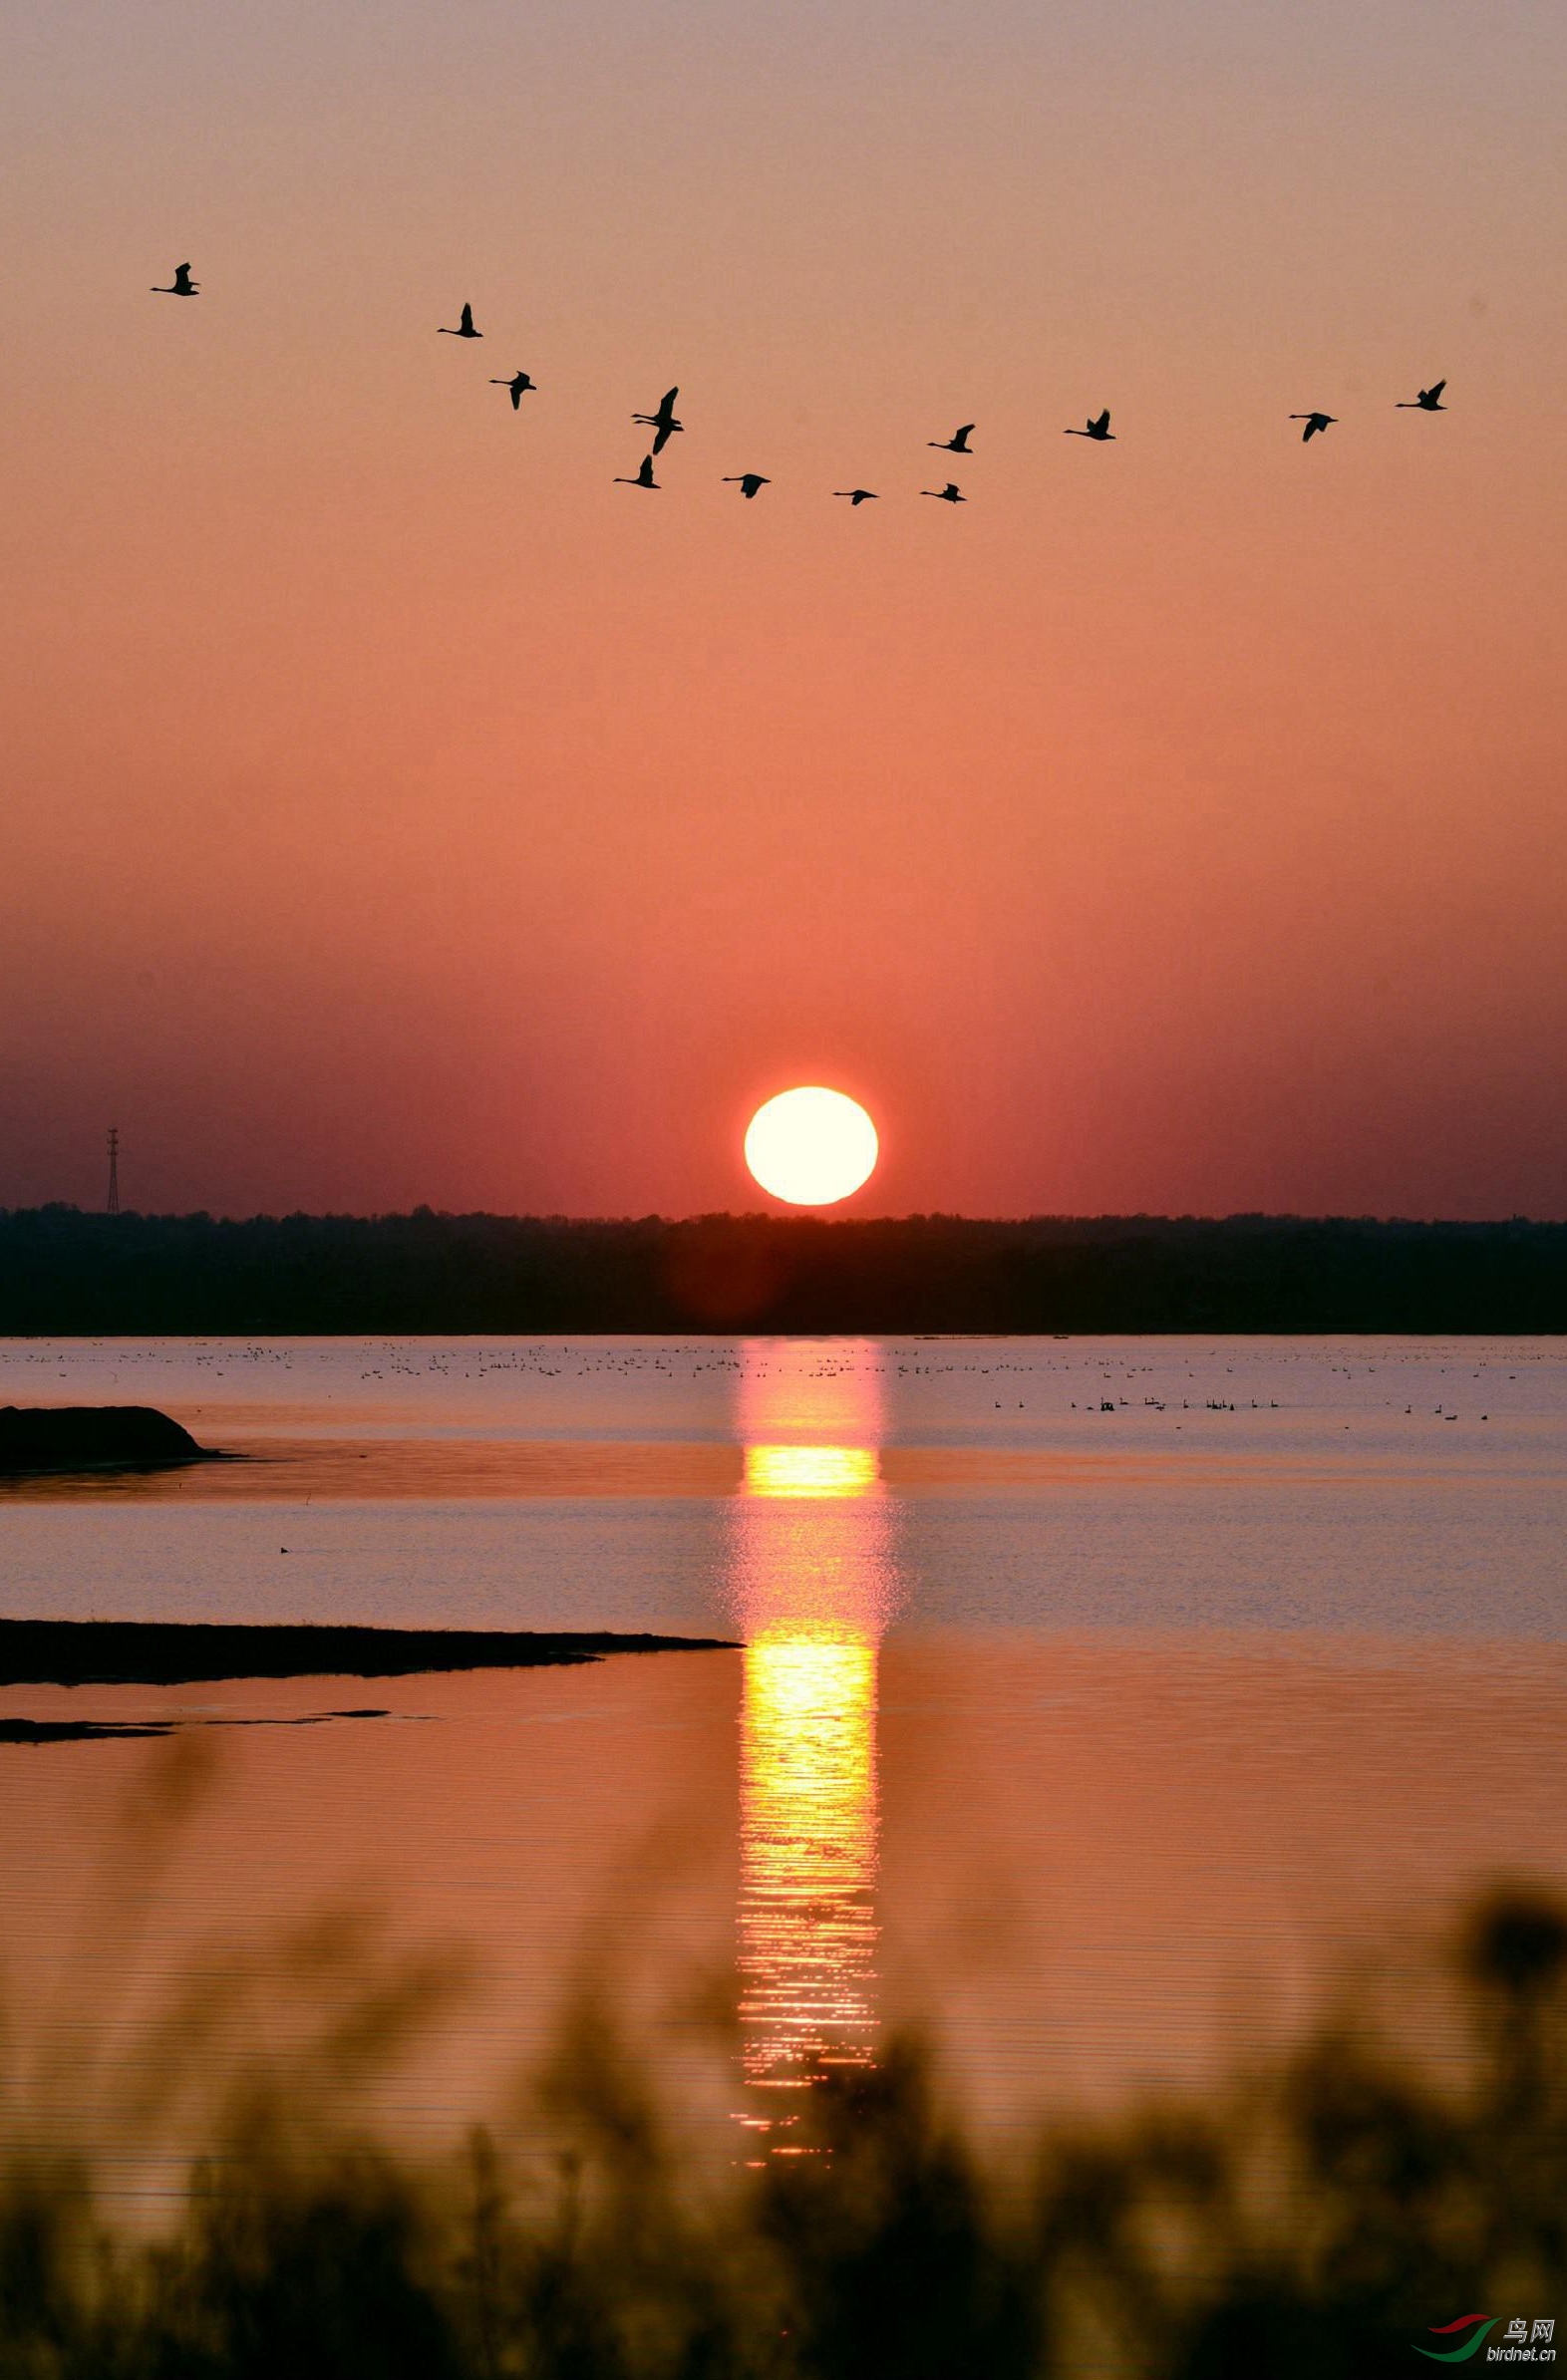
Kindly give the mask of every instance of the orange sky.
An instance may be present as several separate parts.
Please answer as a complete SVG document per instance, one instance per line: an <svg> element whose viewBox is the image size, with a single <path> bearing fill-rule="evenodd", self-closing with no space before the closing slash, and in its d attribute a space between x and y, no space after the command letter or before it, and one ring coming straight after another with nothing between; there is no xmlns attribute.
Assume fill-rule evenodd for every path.
<svg viewBox="0 0 1567 2380"><path fill-rule="evenodd" d="M9 794L0 821L0 1202L102 1197L102 1129L119 1117L129 1203L221 1210L430 1204L598 1213L753 1204L738 1149L750 1107L790 1080L829 1079L867 1100L885 1152L859 1211L1311 1210L1565 1214L1562 390L1567 389L1559 123L1567 16L1529 0L1278 8L1138 0L1043 22L1033 6L500 6L232 10L156 0L132 17L67 3L18 25L0 107L7 162L3 708ZM628 418L677 380L685 422L651 497L612 484L645 450ZM924 444L976 419L963 509L923 501L948 468ZM521 365L541 384L517 419L485 378ZM1443 373L1452 410L1430 421L1392 406ZM187 255L204 292L190 305L146 294ZM1107 403L1118 442L1097 449L1059 434ZM472 348L433 335L468 297L487 337ZM1285 416L1314 405L1343 418L1308 449ZM750 505L720 475L752 467L775 481ZM854 511L827 492L859 481L882 497Z"/></svg>

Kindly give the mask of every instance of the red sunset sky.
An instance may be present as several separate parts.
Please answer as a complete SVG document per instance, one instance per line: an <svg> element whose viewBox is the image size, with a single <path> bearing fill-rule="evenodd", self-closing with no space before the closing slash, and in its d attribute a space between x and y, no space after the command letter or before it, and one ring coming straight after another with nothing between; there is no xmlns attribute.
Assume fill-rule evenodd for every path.
<svg viewBox="0 0 1567 2380"><path fill-rule="evenodd" d="M592 6L90 7L69 0L13 29L0 113L7 171L5 776L0 873L0 1203L102 1198L104 1126L121 1123L127 1202L149 1207L685 1211L753 1203L738 1151L750 1108L791 1080L835 1082L871 1106L885 1155L857 1210L1567 1213L1567 830L1564 826L1564 11L1528 0L1123 5ZM646 450L629 418L676 381L684 420L653 497L613 484ZM925 444L976 420L961 508L924 501L949 465ZM540 384L517 417L486 377L522 366ZM148 294L188 256L203 293L189 305ZM1393 407L1443 375L1450 410L1430 420ZM1102 448L1061 435L1106 404L1118 438ZM1288 415L1318 405L1341 421L1306 448ZM471 300L483 344L435 337ZM750 468L774 480L752 504L721 476Z"/></svg>

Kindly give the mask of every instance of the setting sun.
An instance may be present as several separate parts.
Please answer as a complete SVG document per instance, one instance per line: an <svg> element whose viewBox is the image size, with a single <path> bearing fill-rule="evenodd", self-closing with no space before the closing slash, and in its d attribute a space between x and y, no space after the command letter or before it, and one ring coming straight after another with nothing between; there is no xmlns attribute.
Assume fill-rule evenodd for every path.
<svg viewBox="0 0 1567 2380"><path fill-rule="evenodd" d="M768 1100L753 1116L745 1137L745 1158L753 1177L774 1196L795 1206L820 1206L836 1203L861 1187L875 1167L878 1155L878 1135L867 1111L844 1093L820 1085L794 1087Z"/></svg>

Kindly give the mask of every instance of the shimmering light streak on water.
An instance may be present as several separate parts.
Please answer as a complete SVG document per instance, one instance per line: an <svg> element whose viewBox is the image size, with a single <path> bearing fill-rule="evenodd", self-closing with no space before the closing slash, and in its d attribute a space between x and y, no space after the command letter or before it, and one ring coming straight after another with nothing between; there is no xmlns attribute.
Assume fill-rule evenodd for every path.
<svg viewBox="0 0 1567 2380"><path fill-rule="evenodd" d="M749 2084L772 2093L801 2089L834 2065L868 2063L874 2049L876 1914L875 1644L860 1637L836 1640L765 1637L746 1649L744 1675L739 1968L743 2068ZM773 2109L747 2119L765 2130L792 2120Z"/></svg>
<svg viewBox="0 0 1567 2380"><path fill-rule="evenodd" d="M873 1491L879 1480L879 1465L876 1450L861 1447L777 1445L756 1445L745 1447L743 1492L749 1495L779 1497L836 1497L861 1496Z"/></svg>
<svg viewBox="0 0 1567 2380"><path fill-rule="evenodd" d="M747 1346L736 1400L744 1439L744 1481L732 1531L731 1596L745 1641L742 1719L739 1945L742 2070L757 2099L740 2119L784 2153L799 2111L776 2095L801 2092L834 2066L870 2063L876 2037L876 1684L878 1639L897 1598L889 1503L880 1479L879 1441L884 1424L880 1374L862 1350L758 1342Z"/></svg>

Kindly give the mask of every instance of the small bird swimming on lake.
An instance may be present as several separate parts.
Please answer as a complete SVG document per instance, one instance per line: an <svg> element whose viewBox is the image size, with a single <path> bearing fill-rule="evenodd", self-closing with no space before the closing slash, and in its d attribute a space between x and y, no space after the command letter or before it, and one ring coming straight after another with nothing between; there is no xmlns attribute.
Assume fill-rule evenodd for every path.
<svg viewBox="0 0 1567 2380"><path fill-rule="evenodd" d="M1419 391L1415 401L1399 401L1396 410L1420 410L1430 413L1447 409L1439 403L1446 383L1443 379L1438 381L1429 388Z"/></svg>
<svg viewBox="0 0 1567 2380"><path fill-rule="evenodd" d="M921 490L922 494L951 503L958 503L966 500L955 483L948 481L941 490Z"/></svg>
<svg viewBox="0 0 1567 2380"><path fill-rule="evenodd" d="M742 474L725 476L724 484L740 484L747 499L753 499L762 487L772 482L764 475L752 472Z"/></svg>
<svg viewBox="0 0 1567 2380"><path fill-rule="evenodd" d="M513 410L519 410L522 395L529 391L536 391L537 386L525 371L519 371L508 378L491 378L490 385L497 385L508 389Z"/></svg>
<svg viewBox="0 0 1567 2380"><path fill-rule="evenodd" d="M170 294L182 297L189 297L199 294L199 286L190 280L191 266L188 261L175 266L172 284L164 286L153 286L152 294Z"/></svg>
<svg viewBox="0 0 1567 2380"><path fill-rule="evenodd" d="M1315 411L1308 414L1292 414L1289 418L1293 421L1303 421L1306 425L1303 434L1303 443L1309 443L1314 436L1323 433L1329 427L1334 425L1337 419L1319 411Z"/></svg>
<svg viewBox="0 0 1567 2380"><path fill-rule="evenodd" d="M1069 429L1063 434L1083 437L1098 443L1113 443L1113 435L1109 429L1110 414L1106 407L1097 418L1088 420L1083 430Z"/></svg>
<svg viewBox="0 0 1567 2380"><path fill-rule="evenodd" d="M678 386L670 389L661 400L657 412L650 414L634 414L632 420L638 424L656 430L651 451L655 456L661 452L671 435L683 433L684 425L674 416L674 406L679 394Z"/></svg>
<svg viewBox="0 0 1567 2380"><path fill-rule="evenodd" d="M876 492L856 487L856 489L833 491L835 496L845 497L856 507L865 500L878 500Z"/></svg>
<svg viewBox="0 0 1567 2380"><path fill-rule="evenodd" d="M621 484L628 484L651 490L657 490L659 484L654 476L653 463L653 456L650 452L644 459L636 476L616 475L614 483Z"/></svg>
<svg viewBox="0 0 1567 2380"><path fill-rule="evenodd" d="M948 442L926 442L931 448L967 455L973 451L968 443L971 434L976 425L972 422L960 427Z"/></svg>
<svg viewBox="0 0 1567 2380"><path fill-rule="evenodd" d="M484 335L475 329L473 322L471 304L465 302L461 310L460 325L456 327L440 326L437 335L450 335L468 339L479 338Z"/></svg>

